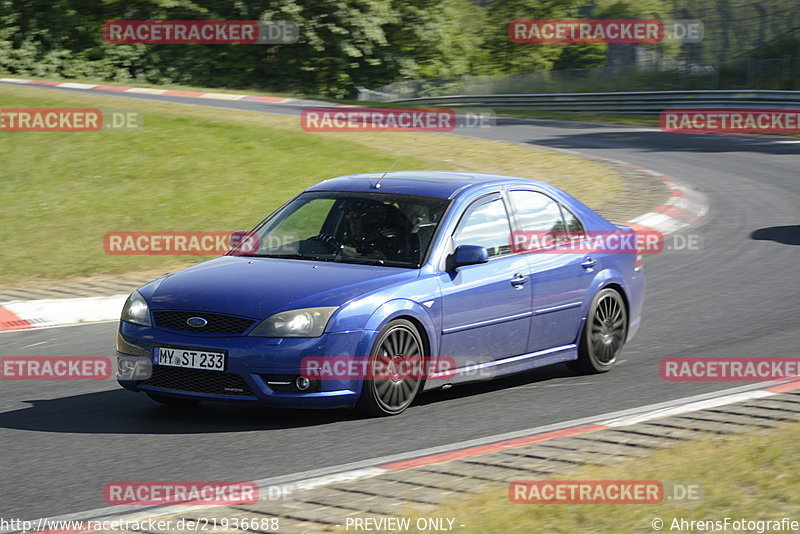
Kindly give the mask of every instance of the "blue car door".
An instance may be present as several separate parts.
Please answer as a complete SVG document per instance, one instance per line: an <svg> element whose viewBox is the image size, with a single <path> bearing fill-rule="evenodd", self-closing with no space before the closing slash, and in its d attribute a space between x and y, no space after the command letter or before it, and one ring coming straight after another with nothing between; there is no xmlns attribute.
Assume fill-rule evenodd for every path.
<svg viewBox="0 0 800 534"><path fill-rule="evenodd" d="M504 201L498 192L477 199L464 212L451 238L453 250L460 245L477 245L485 247L489 253L488 263L464 266L442 273L439 277L443 307L443 328L441 340L441 356L455 358L458 367L471 364L490 361L525 353L528 345L531 315L531 283L527 274L529 267L526 255L512 253L510 242L510 223Z"/></svg>
<svg viewBox="0 0 800 534"><path fill-rule="evenodd" d="M573 252L564 245L566 239L579 239L584 230L579 220L565 207L560 206L554 199L540 192L527 190L512 190L507 193L517 226L515 237L518 233L527 238L523 241L528 247L527 256L532 288L533 315L528 350L534 352L575 343L581 319L582 306L587 297L588 289L596 272L598 260L595 256ZM549 241L547 235L553 236Z"/></svg>

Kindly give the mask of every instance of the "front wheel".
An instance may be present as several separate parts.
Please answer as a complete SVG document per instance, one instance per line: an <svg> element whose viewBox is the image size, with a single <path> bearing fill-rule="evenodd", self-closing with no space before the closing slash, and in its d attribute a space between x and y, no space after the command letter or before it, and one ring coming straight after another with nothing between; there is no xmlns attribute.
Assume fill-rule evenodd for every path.
<svg viewBox="0 0 800 534"><path fill-rule="evenodd" d="M404 319L397 319L384 326L379 333L370 355L368 366L370 371L364 380L358 407L361 411L373 416L384 416L401 414L410 405L421 388L424 378L422 371L424 360L422 338L413 323Z"/></svg>
<svg viewBox="0 0 800 534"><path fill-rule="evenodd" d="M607 288L600 291L595 297L590 308L578 345L578 359L568 363L569 367L578 372L588 374L607 372L614 366L626 340L628 328L628 318L625 304L620 293L613 289Z"/></svg>

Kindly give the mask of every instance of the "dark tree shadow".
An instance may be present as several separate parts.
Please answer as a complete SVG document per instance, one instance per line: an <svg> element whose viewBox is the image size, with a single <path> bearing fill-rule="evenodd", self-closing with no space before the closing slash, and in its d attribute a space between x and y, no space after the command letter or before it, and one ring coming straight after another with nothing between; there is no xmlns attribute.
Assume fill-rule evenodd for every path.
<svg viewBox="0 0 800 534"><path fill-rule="evenodd" d="M800 225L790 225L788 226L779 226L762 228L754 231L751 235L751 239L755 240L774 241L782 244L800 246Z"/></svg>

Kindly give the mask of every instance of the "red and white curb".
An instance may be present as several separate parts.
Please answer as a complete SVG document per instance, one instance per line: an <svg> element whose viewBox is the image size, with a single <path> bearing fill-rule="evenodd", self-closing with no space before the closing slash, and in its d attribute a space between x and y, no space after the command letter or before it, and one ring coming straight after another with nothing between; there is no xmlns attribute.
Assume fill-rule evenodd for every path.
<svg viewBox="0 0 800 534"><path fill-rule="evenodd" d="M128 295L119 294L110 296L62 299L18 300L0 303L0 332L24 330L47 327L62 326L84 323L92 323L112 321L118 320Z"/></svg>
<svg viewBox="0 0 800 534"><path fill-rule="evenodd" d="M272 104L301 105L307 106L314 105L329 107L358 107L348 105L308 100L280 97L243 95L230 93L205 92L120 86L67 82L32 80L1 77L0 82L21 85L45 86L68 89L103 91L111 91L125 93L172 96L191 98L219 100L264 102Z"/></svg>
<svg viewBox="0 0 800 534"><path fill-rule="evenodd" d="M587 154L572 150L564 149L557 149L558 151L596 160L608 162L629 167L650 175L661 181L668 188L670 195L666 203L625 223L637 231L656 231L666 236L681 230L699 221L709 211L709 203L706 196L687 184L661 174L653 170L623 161L601 156Z"/></svg>
<svg viewBox="0 0 800 534"><path fill-rule="evenodd" d="M645 172L653 175L664 183L670 190L670 198L666 203L651 211L635 218L627 223L635 229L647 229L656 230L665 235L676 232L696 222L708 212L709 206L707 199L703 194L683 183L661 175L643 167L634 166Z"/></svg>
<svg viewBox="0 0 800 534"><path fill-rule="evenodd" d="M409 469L506 450L560 438L579 435L600 430L627 426L655 419L693 412L758 398L763 398L789 391L800 389L800 380L779 382L777 381L760 384L751 384L728 389L601 415L539 428L446 446L448 450L431 452L419 451L405 455L413 458L395 460L379 464L374 468L380 471L395 471Z"/></svg>
<svg viewBox="0 0 800 534"><path fill-rule="evenodd" d="M789 391L800 389L800 380L785 382L768 382L748 385L571 421L447 445L316 470L254 481L261 495L269 495L269 488L284 487L293 492L374 477L385 473L417 468L548 441L559 438L584 434L600 430L623 427L659 418L702 410L748 400L767 397ZM50 522L111 520L132 522L158 518L169 515L188 513L220 506L221 505L168 505L156 506L122 505L114 506L49 518Z"/></svg>
<svg viewBox="0 0 800 534"><path fill-rule="evenodd" d="M523 146L533 146L546 150L568 154L591 160L610 163L631 168L650 175L659 180L666 186L670 193L668 200L660 206L625 223L630 226L636 231L643 232L656 231L665 236L679 231L697 222L709 212L709 202L705 195L687 184L661 174L651 169L634 164L608 157L585 153L575 150L532 144L527 144Z"/></svg>

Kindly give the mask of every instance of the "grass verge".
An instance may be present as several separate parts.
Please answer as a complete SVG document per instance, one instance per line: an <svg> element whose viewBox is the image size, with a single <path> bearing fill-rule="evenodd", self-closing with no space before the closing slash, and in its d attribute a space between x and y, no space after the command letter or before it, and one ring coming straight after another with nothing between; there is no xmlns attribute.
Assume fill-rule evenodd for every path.
<svg viewBox="0 0 800 534"><path fill-rule="evenodd" d="M84 133L0 133L0 159L3 163L0 185L0 241L5 259L0 275L0 284L159 269L170 270L208 257L166 256L109 256L103 252L102 237L110 231L219 231L251 228L276 207L315 182L338 175L388 169L399 156L395 169L468 170L516 175L551 182L595 207L601 205L622 191L619 174L593 162L568 155L537 150L514 144L430 133L309 133L301 131L297 117L157 102L37 88L0 86L0 107L96 107L107 110L141 111L144 125L137 131Z"/></svg>
<svg viewBox="0 0 800 534"><path fill-rule="evenodd" d="M800 423L794 423L763 432L691 443L659 451L647 458L628 461L613 467L599 467L585 468L553 479L584 480L652 480L699 483L702 487L702 501L693 503L631 504L604 505L600 504L513 504L509 501L506 485L496 491L444 506L435 514L423 514L414 517L455 517L455 524L466 526L457 530L463 534L550 533L556 534L603 533L635 533L656 532L652 525L656 518L662 521L662 532L700 532L720 529L677 527L682 519L693 520L778 520L784 517L800 521L797 494L800 487L800 472L795 467L800 459Z"/></svg>

